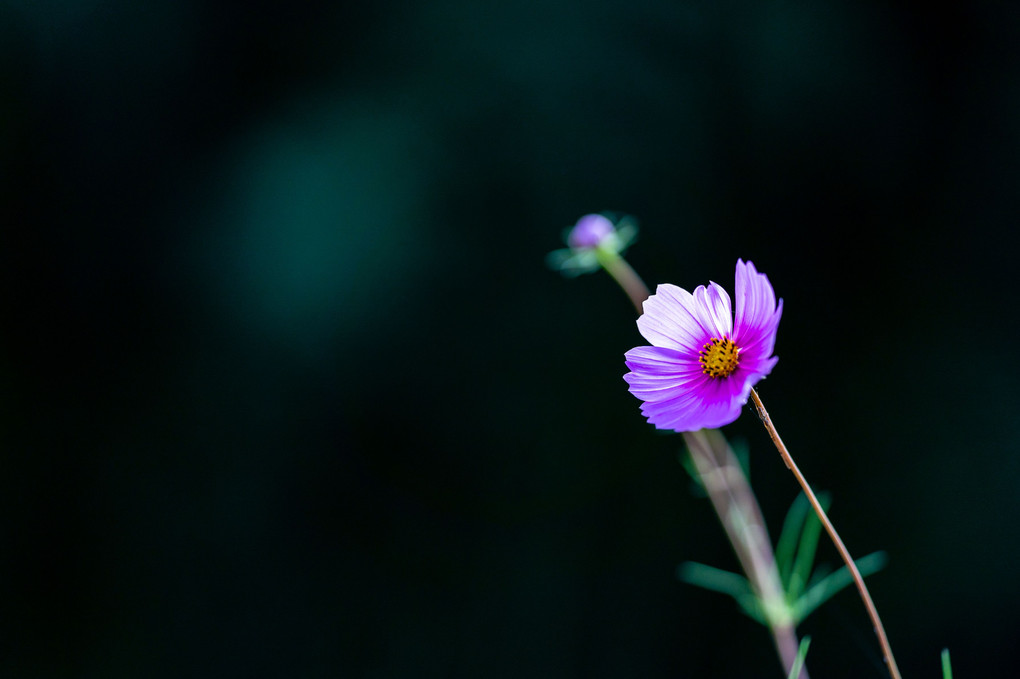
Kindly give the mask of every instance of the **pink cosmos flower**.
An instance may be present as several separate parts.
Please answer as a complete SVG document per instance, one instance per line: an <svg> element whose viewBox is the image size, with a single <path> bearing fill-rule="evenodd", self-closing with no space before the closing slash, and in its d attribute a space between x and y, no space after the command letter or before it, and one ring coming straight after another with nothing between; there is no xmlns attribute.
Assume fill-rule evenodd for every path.
<svg viewBox="0 0 1020 679"><path fill-rule="evenodd" d="M752 262L737 261L735 281L735 322L731 310L731 300L725 289L711 281L708 287L700 286L692 294L674 285L659 285L655 293L644 302L643 313L637 321L639 331L653 346L637 347L626 353L626 365L632 371L624 376L631 393L644 402L641 407L642 414L658 428L685 431L720 427L736 420L749 397L751 388L769 373L779 359L772 356L783 303L781 299L777 303L774 291L766 276L757 272Z"/></svg>

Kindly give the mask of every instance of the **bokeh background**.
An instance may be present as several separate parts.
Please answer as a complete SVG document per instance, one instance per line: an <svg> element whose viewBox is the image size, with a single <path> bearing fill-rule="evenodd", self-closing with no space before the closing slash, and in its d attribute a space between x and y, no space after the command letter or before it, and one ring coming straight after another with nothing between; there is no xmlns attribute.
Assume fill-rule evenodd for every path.
<svg viewBox="0 0 1020 679"><path fill-rule="evenodd" d="M0 677L782 677L767 635L728 599L677 582L674 568L686 559L736 569L717 521L678 463L681 441L647 426L622 381L624 351L641 342L628 301L604 274L565 280L542 263L579 215L608 208L636 216L642 231L629 259L650 284L731 283L737 257L754 260L787 302L776 351L782 360L759 391L810 481L834 496L833 518L854 554L886 549L889 566L869 580L905 677L939 677L939 650L950 647L958 677L1019 674L1020 457L1020 318L1015 285L1020 161L1020 16L1013 2L960 3L939 9L874 2L683 2L672 0L513 2L199 2L192 0L7 0L0 4L0 266L4 322L0 334ZM808 665L816 677L882 677L881 657L859 600L847 590L801 626L813 639ZM725 431L751 450L752 479L775 535L797 489L751 411Z"/></svg>

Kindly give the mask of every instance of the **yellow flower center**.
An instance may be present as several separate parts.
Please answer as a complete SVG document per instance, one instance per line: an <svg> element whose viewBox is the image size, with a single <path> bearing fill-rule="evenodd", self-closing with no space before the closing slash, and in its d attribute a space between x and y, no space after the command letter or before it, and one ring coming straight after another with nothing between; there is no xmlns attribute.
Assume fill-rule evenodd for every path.
<svg viewBox="0 0 1020 679"><path fill-rule="evenodd" d="M713 338L704 345L703 349L699 354L699 360L702 365L703 372L713 378L720 378L728 376L739 366L739 349L733 340L728 339L725 335L721 338Z"/></svg>

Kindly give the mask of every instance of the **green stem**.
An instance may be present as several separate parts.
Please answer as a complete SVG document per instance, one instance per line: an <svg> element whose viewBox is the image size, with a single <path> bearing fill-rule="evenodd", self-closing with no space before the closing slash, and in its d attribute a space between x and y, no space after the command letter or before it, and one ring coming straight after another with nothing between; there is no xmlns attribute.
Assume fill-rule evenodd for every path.
<svg viewBox="0 0 1020 679"><path fill-rule="evenodd" d="M862 576L850 554L805 478L800 471L779 435L757 393L752 388L751 395L759 416L788 468L793 473L826 530L853 578L872 623L883 653L887 667L893 679L901 679L901 677L883 626L875 606Z"/></svg>
<svg viewBox="0 0 1020 679"><path fill-rule="evenodd" d="M703 430L682 433L703 485L762 608L763 617L771 633L784 670L789 673L796 661L799 646L792 617L784 595L774 555L760 507L735 455L719 430ZM802 667L797 675L801 679L808 679L807 669Z"/></svg>
<svg viewBox="0 0 1020 679"><path fill-rule="evenodd" d="M639 315L643 312L642 302L650 295L649 290L643 281L626 261L617 253L599 248L596 252L600 265L612 276L625 292L634 305Z"/></svg>

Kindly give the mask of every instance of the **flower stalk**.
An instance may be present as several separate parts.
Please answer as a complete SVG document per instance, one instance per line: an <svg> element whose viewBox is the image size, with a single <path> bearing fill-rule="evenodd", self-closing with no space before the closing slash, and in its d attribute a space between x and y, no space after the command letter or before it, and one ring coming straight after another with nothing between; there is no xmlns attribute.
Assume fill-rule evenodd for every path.
<svg viewBox="0 0 1020 679"><path fill-rule="evenodd" d="M643 301L650 295L649 290L643 281L624 258L612 250L598 248L596 252L599 264L609 273L625 292L639 314L641 314Z"/></svg>
<svg viewBox="0 0 1020 679"><path fill-rule="evenodd" d="M784 670L790 672L796 663L799 647L794 621L786 601L774 554L760 507L734 452L720 432L713 429L704 429L693 432L683 432L683 436L703 486L761 606ZM798 675L799 679L808 679L807 669L802 666Z"/></svg>
<svg viewBox="0 0 1020 679"><path fill-rule="evenodd" d="M752 388L750 393L758 414L787 467L794 475L851 574L873 625L875 633L880 644L887 667L893 679L901 679L888 639L876 608L858 568L820 503L793 459L778 433L756 391Z"/></svg>
<svg viewBox="0 0 1020 679"><path fill-rule="evenodd" d="M774 554L760 507L745 474L734 453L720 432L714 428L682 433L701 482L761 606L783 668L790 673L797 663L799 645L793 620L786 602ZM651 294L644 282L623 257L612 251L599 248L597 252L600 265L609 273L625 292L639 314L643 312L643 302ZM810 679L802 662L797 679Z"/></svg>

